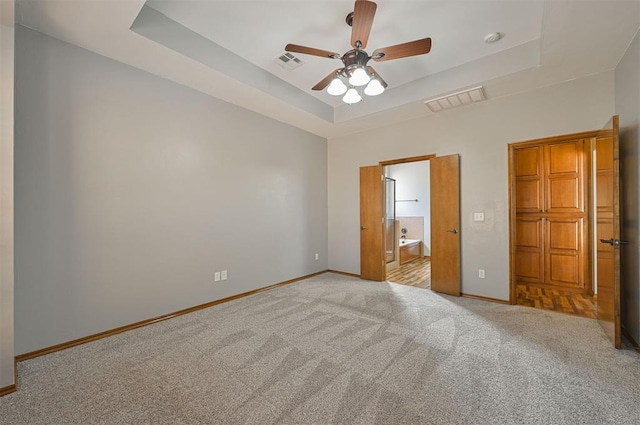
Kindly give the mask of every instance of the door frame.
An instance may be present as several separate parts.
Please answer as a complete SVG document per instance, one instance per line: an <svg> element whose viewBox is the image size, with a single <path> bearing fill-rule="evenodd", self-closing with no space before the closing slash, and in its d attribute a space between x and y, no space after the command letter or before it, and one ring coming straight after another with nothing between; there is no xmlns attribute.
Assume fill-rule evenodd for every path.
<svg viewBox="0 0 640 425"><path fill-rule="evenodd" d="M590 139L591 146L588 152L586 172L587 188L585 195L585 208L587 212L588 230L589 234L587 246L587 264L584 269L590 271L585 276L585 285L589 291L593 291L594 255L594 242L593 237L594 233L593 189L594 183L592 165L592 152L594 140L599 137L611 136L612 130L596 130L555 136L509 143L507 147L508 159L508 198L509 220L509 302L513 305L517 302L516 289L515 262L516 234L516 208L514 164L515 149L528 146L569 141L579 139Z"/></svg>
<svg viewBox="0 0 640 425"><path fill-rule="evenodd" d="M378 164L382 167L384 172L384 167L392 165L396 165L415 162L426 161L436 157L434 153L425 155L410 157L381 161ZM384 274L384 278L386 281L387 272L385 267ZM383 250L384 252L384 245Z"/></svg>
<svg viewBox="0 0 640 425"><path fill-rule="evenodd" d="M428 161L431 159L436 157L436 154L428 154L426 155L422 155L402 158L394 159L387 160L378 162L378 164L384 171L384 167L390 165L407 164L405 163L424 161ZM383 281L387 279L387 274L386 267L383 267L382 273ZM381 251L380 255L384 256L384 252L385 248L384 243L381 247ZM382 198L380 201L381 202L385 201ZM384 198L384 192L383 195Z"/></svg>

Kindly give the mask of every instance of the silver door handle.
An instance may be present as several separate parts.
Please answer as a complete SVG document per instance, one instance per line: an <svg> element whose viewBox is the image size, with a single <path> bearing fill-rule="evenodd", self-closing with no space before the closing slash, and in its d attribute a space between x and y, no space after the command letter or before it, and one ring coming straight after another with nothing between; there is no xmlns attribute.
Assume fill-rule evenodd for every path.
<svg viewBox="0 0 640 425"><path fill-rule="evenodd" d="M458 233L458 230L455 228L451 230L447 230L447 232L450 232L456 234Z"/></svg>
<svg viewBox="0 0 640 425"><path fill-rule="evenodd" d="M361 226L361 231L368 229L367 228L363 226Z"/></svg>
<svg viewBox="0 0 640 425"><path fill-rule="evenodd" d="M627 241L615 239L611 238L613 239L604 240L606 239L600 239L601 244L602 243L609 244L615 247L619 247L621 245L626 245L630 243Z"/></svg>

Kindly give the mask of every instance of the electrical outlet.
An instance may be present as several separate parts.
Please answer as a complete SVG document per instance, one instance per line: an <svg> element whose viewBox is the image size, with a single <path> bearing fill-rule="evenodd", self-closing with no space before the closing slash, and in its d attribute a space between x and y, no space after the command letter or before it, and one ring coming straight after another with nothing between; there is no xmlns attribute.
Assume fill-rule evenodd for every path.
<svg viewBox="0 0 640 425"><path fill-rule="evenodd" d="M483 269L479 269L478 272L478 277L482 279L486 278L485 277L485 270Z"/></svg>
<svg viewBox="0 0 640 425"><path fill-rule="evenodd" d="M222 270L220 274L221 274L221 279L222 281L227 280L227 270Z"/></svg>
<svg viewBox="0 0 640 425"><path fill-rule="evenodd" d="M484 213L482 212L474 212L474 213L473 217L474 221L479 222L483 222L484 220Z"/></svg>
<svg viewBox="0 0 640 425"><path fill-rule="evenodd" d="M215 272L214 275L214 282L217 282L221 280L221 273L219 272Z"/></svg>
<svg viewBox="0 0 640 425"><path fill-rule="evenodd" d="M319 260L319 255L317 252L315 255L315 260Z"/></svg>

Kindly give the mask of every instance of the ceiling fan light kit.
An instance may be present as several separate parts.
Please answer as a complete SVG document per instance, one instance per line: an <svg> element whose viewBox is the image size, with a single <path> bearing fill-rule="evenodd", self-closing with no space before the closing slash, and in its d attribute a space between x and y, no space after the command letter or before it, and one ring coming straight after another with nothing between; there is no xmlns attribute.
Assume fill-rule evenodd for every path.
<svg viewBox="0 0 640 425"><path fill-rule="evenodd" d="M354 88L350 88L346 93L342 100L346 103L348 104L352 104L360 102L362 98Z"/></svg>
<svg viewBox="0 0 640 425"><path fill-rule="evenodd" d="M364 90L364 93L369 96L375 96L380 94L384 92L384 88L380 82L376 79L372 79L371 81Z"/></svg>
<svg viewBox="0 0 640 425"><path fill-rule="evenodd" d="M285 51L312 55L327 58L340 59L345 67L336 69L315 85L312 89L318 91L327 88L327 93L336 96L344 94L343 101L349 104L360 102L362 98L362 92L368 96L376 96L383 92L388 85L373 68L366 64L372 59L377 62L385 61L429 53L431 46L431 39L427 38L378 49L376 49L370 57L365 50L373 23L377 7L376 3L366 0L355 0L354 11L347 15L346 22L352 27L351 44L353 48L340 57L339 53L292 44L287 44ZM359 94L357 89L359 88L366 86Z"/></svg>
<svg viewBox="0 0 640 425"><path fill-rule="evenodd" d="M331 82L327 89L327 93L334 96L338 96L343 94L347 91L347 87L340 79L336 77Z"/></svg>
<svg viewBox="0 0 640 425"><path fill-rule="evenodd" d="M349 79L349 84L358 87L368 84L371 78L363 68L356 68L352 73Z"/></svg>

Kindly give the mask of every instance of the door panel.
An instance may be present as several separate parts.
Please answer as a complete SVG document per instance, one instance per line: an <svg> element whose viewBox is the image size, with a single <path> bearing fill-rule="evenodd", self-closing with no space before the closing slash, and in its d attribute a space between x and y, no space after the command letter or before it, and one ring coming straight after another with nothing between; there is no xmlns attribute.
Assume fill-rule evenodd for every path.
<svg viewBox="0 0 640 425"><path fill-rule="evenodd" d="M542 212L541 183L541 179L518 178L516 182L516 206L517 212Z"/></svg>
<svg viewBox="0 0 640 425"><path fill-rule="evenodd" d="M543 160L542 149L539 145L534 147L520 148L515 150L514 155L514 172L516 188L516 211L520 213L527 212L541 212L543 208L542 173L542 158Z"/></svg>
<svg viewBox="0 0 640 425"><path fill-rule="evenodd" d="M542 252L530 250L518 250L517 253L515 265L516 269L516 277L519 282L536 283L543 283L542 265L543 263Z"/></svg>
<svg viewBox="0 0 640 425"><path fill-rule="evenodd" d="M570 211L581 211L582 207L581 198L581 183L577 176L573 175L568 177L560 177L550 178L548 186L549 191L548 195L549 205L548 212Z"/></svg>
<svg viewBox="0 0 640 425"><path fill-rule="evenodd" d="M550 213L561 212L585 212L584 201L586 179L584 174L586 157L584 150L584 140L579 140L548 145L545 151L548 166L546 176L547 181L545 194L547 203L545 211Z"/></svg>
<svg viewBox="0 0 640 425"><path fill-rule="evenodd" d="M383 222L384 212L384 195L382 167L379 165L360 168L360 236L361 270L360 275L363 280L385 281L385 267L384 226Z"/></svg>
<svg viewBox="0 0 640 425"><path fill-rule="evenodd" d="M567 253L558 253L552 252L549 256L549 283L557 285L568 286L578 288L582 288L580 273L580 262L577 254Z"/></svg>
<svg viewBox="0 0 640 425"><path fill-rule="evenodd" d="M514 154L515 172L515 177L541 177L541 149L538 145L533 147L517 149Z"/></svg>
<svg viewBox="0 0 640 425"><path fill-rule="evenodd" d="M582 289L585 287L583 255L581 251L583 244L582 236L585 222L583 218L555 218L551 217L546 220L546 257L545 261L547 274L547 283L556 285Z"/></svg>
<svg viewBox="0 0 640 425"><path fill-rule="evenodd" d="M596 180L596 194L597 200L596 221L598 240L596 252L597 262L597 296L596 300L598 321L616 348L621 347L620 296L620 202L619 195L620 191L618 129L618 117L614 116L610 122L612 130L612 137L596 139ZM602 242L601 240L610 241L611 243Z"/></svg>
<svg viewBox="0 0 640 425"><path fill-rule="evenodd" d="M431 290L457 296L460 294L460 193L459 154L440 157L430 158L431 200L432 251L431 256Z"/></svg>
<svg viewBox="0 0 640 425"><path fill-rule="evenodd" d="M551 249L579 251L580 243L580 229L583 224L583 219L567 219L565 220L549 219L549 248Z"/></svg>
<svg viewBox="0 0 640 425"><path fill-rule="evenodd" d="M516 224L516 245L521 248L525 247L530 248L542 249L542 219L538 217L522 217L517 219Z"/></svg>
<svg viewBox="0 0 640 425"><path fill-rule="evenodd" d="M598 170L596 177L596 193L598 194L596 202L598 210L604 213L611 212L611 205L613 205L613 176L612 169L608 170Z"/></svg>
<svg viewBox="0 0 640 425"><path fill-rule="evenodd" d="M516 239L515 248L516 252L515 261L515 275L517 280L521 282L534 283L542 283L544 278L543 272L544 268L543 247L543 220L539 217L518 217L516 220Z"/></svg>
<svg viewBox="0 0 640 425"><path fill-rule="evenodd" d="M579 164L582 150L582 142L570 142L548 145L549 163L549 174L578 173L580 170Z"/></svg>

